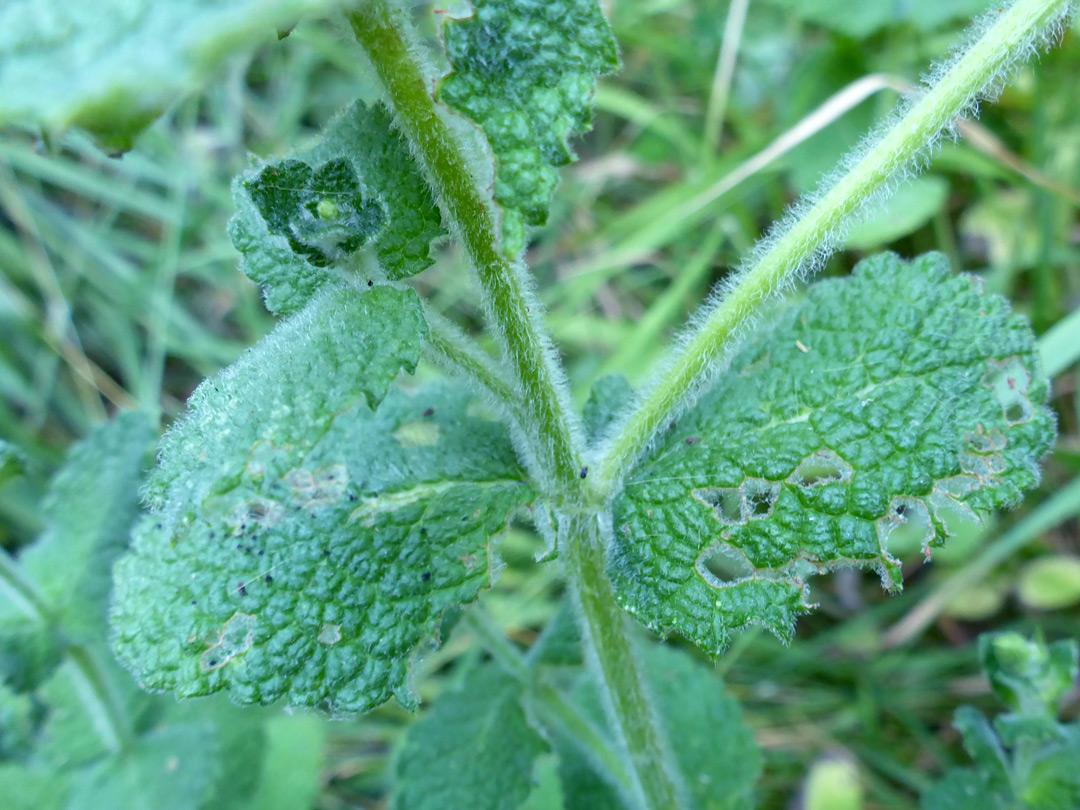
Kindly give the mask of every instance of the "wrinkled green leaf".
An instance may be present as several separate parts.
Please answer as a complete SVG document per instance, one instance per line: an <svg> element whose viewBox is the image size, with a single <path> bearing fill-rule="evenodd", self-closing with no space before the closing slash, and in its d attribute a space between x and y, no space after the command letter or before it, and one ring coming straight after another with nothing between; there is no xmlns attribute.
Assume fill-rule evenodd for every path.
<svg viewBox="0 0 1080 810"><path fill-rule="evenodd" d="M696 662L686 653L665 645L650 644L641 648L647 677L660 721L665 728L675 761L679 767L693 807L703 810L749 810L753 805L754 788L762 767L761 755L749 730L741 724L741 712L738 702L727 694L721 681L707 668ZM559 745L560 769L566 810L623 810L624 805L616 791L592 770L590 763L569 741L561 740ZM575 692L578 700L597 722L604 722L592 681L586 675Z"/></svg>
<svg viewBox="0 0 1080 810"><path fill-rule="evenodd" d="M441 696L430 713L410 727L396 761L395 789L392 807L396 810L441 810L454 807L468 807L477 810L517 810L531 790L534 760L547 749L547 743L530 727L520 703L521 684L493 664L469 672L462 688Z"/></svg>
<svg viewBox="0 0 1080 810"><path fill-rule="evenodd" d="M495 200L502 209L503 250L515 256L525 245L527 227L545 224L550 200L558 181L558 168L576 159L567 139L591 128L591 101L597 75L609 74L619 69L618 46L596 0L473 0L474 13L468 18L449 20L442 29L452 71L439 85L437 98L478 124L488 139L495 162Z"/></svg>
<svg viewBox="0 0 1080 810"><path fill-rule="evenodd" d="M150 489L153 511L136 530L133 552L117 565L113 620L117 655L146 687L191 696L226 689L240 702L287 701L340 712L365 711L394 696L406 706L416 703L408 682L412 653L431 636L444 610L470 601L491 582L492 537L504 529L509 513L533 500L503 426L471 414L467 394L438 385L410 394L398 391L379 401L398 370L416 365L422 326L416 294L383 287L359 296L350 291L323 293L223 374L204 383L193 398L189 415L167 435Z"/></svg>
<svg viewBox="0 0 1080 810"><path fill-rule="evenodd" d="M274 38L276 29L292 27L302 16L326 16L341 4L336 0L232 0L226 4L213 0L97 0L91 3L62 0L9 0L0 7L0 126L16 123L38 126L50 134L75 126L91 131L108 149L123 150L176 99L197 86L230 55Z"/></svg>
<svg viewBox="0 0 1080 810"><path fill-rule="evenodd" d="M392 126L390 116L381 105L369 107L358 101L329 124L318 143L307 151L238 176L232 188L237 213L230 223L230 237L243 256L242 271L264 287L268 308L282 315L298 311L319 288L337 278L354 278L361 270L357 251L370 241L386 276L394 281L416 274L431 265L430 243L444 234L440 214L429 189L403 139Z"/></svg>
<svg viewBox="0 0 1080 810"><path fill-rule="evenodd" d="M875 568L888 588L900 587L900 564L888 551L889 532L906 521L922 527L927 555L963 522L1016 500L1039 480L1037 462L1054 440L1054 421L1045 406L1048 390L1027 321L1010 313L1005 299L984 294L977 278L950 276L945 258L933 253L907 264L887 253L860 263L850 279L824 281L810 289L806 300L745 346L712 390L666 434L630 477L614 508L614 536L609 565L620 603L654 631L676 630L712 655L720 653L734 631L755 623L789 639L796 616L808 610L805 580L809 575L848 564Z"/></svg>

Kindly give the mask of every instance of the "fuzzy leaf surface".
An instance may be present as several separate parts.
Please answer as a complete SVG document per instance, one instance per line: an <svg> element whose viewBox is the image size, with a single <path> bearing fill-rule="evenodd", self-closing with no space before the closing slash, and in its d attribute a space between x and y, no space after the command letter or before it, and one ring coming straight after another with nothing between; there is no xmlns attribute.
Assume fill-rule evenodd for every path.
<svg viewBox="0 0 1080 810"><path fill-rule="evenodd" d="M417 361L423 324L416 295L383 286L361 295L348 291L323 293L219 377L206 381L193 398L190 414L163 441L160 467L149 487L154 510L136 530L133 551L117 565L113 620L117 656L148 688L192 696L225 689L239 702L269 702L277 699L342 712L365 711L395 696L406 706L416 702L408 685L411 655L429 637L445 609L470 601L491 582L491 538L504 529L509 513L533 500L502 425L471 415L468 396L447 386L383 395L400 368L412 369Z"/></svg>
<svg viewBox="0 0 1080 810"><path fill-rule="evenodd" d="M667 734L674 759L681 772L691 800L690 806L702 810L748 810L753 807L754 788L762 768L762 758L750 730L741 724L741 712L738 702L727 694L721 681L706 667L696 662L686 653L667 646L652 644L641 647L645 670L657 715ZM559 771L562 782L565 810L622 810L625 806L617 791L596 774L588 760L565 739L559 742ZM591 681L583 680L575 695L585 711L598 723L603 723L604 716Z"/></svg>
<svg viewBox="0 0 1080 810"><path fill-rule="evenodd" d="M520 703L521 683L491 664L470 672L462 688L440 696L432 711L409 728L396 761L396 785L392 807L396 810L439 810L452 807L469 807L478 810L517 810L531 791L534 760L549 747L529 724Z"/></svg>
<svg viewBox="0 0 1080 810"><path fill-rule="evenodd" d="M609 74L620 68L616 42L597 0L473 0L474 13L470 18L449 20L442 29L452 71L438 87L438 98L479 125L490 144L495 163L495 200L502 210L503 249L509 255L516 255L525 245L526 227L545 224L553 191L558 183L558 168L577 159L568 143L569 137L591 129L592 99L597 75Z"/></svg>
<svg viewBox="0 0 1080 810"><path fill-rule="evenodd" d="M1027 320L1011 314L1004 298L983 294L979 279L951 276L944 256L931 253L908 264L885 254L861 262L850 279L821 281L772 328L747 344L714 386L632 473L614 507L614 539L608 565L622 606L658 633L674 629L713 656L722 652L734 631L758 623L784 639L791 637L795 617L807 611L807 576L845 564L875 568L888 588L900 588L900 565L888 552L888 534L903 522L925 528L925 550L942 543L960 522L1015 501L1039 480L1038 461L1054 440L1055 424L1045 405L1048 390Z"/></svg>
<svg viewBox="0 0 1080 810"><path fill-rule="evenodd" d="M99 0L95 2L70 2L66 0L9 0L0 6L0 126L14 123L36 126L51 134L76 125L96 135L107 149L123 150L177 98L200 85L228 56L274 39L276 30L289 28L304 16L326 16L341 4L336 0L234 0L226 4L211 0Z"/></svg>
<svg viewBox="0 0 1080 810"><path fill-rule="evenodd" d="M268 308L282 315L298 311L318 289L337 278L355 276L359 269L357 251L370 242L381 266L390 280L404 279L431 266L430 243L444 234L439 212L427 184L384 107L357 102L330 123L315 146L288 159L271 163L237 177L232 189L237 213L230 223L230 237L244 258L241 269L263 287Z"/></svg>

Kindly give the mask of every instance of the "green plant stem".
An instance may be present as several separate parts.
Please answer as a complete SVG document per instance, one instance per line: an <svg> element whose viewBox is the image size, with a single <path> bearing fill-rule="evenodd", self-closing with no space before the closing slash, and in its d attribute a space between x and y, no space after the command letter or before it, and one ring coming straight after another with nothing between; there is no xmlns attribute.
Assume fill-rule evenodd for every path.
<svg viewBox="0 0 1080 810"><path fill-rule="evenodd" d="M497 400L504 403L516 413L522 407L515 390L491 356L485 352L468 336L453 323L426 305L424 315L429 328L429 346L439 364L467 378Z"/></svg>
<svg viewBox="0 0 1080 810"><path fill-rule="evenodd" d="M455 229L477 273L487 305L521 389L520 399L530 420L524 427L539 466L560 493L574 492L582 460L572 427L575 421L563 375L555 362L555 352L542 324L540 303L532 293L524 270L501 253L497 224L488 203L469 169L458 137L442 118L430 90L431 84L416 55L417 48L405 17L386 0L366 0L351 17L352 27L384 86L397 123L422 161L445 216Z"/></svg>
<svg viewBox="0 0 1080 810"><path fill-rule="evenodd" d="M687 334L680 347L649 386L590 477L592 499L603 502L613 496L622 479L659 430L719 365L737 338L745 332L767 300L813 268L816 262L836 248L845 225L901 176L918 168L918 161L958 117L968 113L980 94L992 91L1021 59L1029 55L1039 36L1064 15L1072 0L1017 0L986 29L861 157L792 222L764 241L756 257L725 297L708 305L693 321L700 325Z"/></svg>
<svg viewBox="0 0 1080 810"><path fill-rule="evenodd" d="M0 548L0 592L26 616L36 622L47 624L52 620L52 609L45 598L31 581L26 578L17 562L4 550Z"/></svg>
<svg viewBox="0 0 1080 810"><path fill-rule="evenodd" d="M64 651L73 667L84 709L105 746L111 751L118 753L128 749L133 741L133 733L125 711L110 689L99 660L86 645L68 643L63 637L62 631L56 624L56 611L49 601L25 575L18 562L0 548L0 592L32 621L40 625L43 633L53 632L59 635L64 645Z"/></svg>
<svg viewBox="0 0 1080 810"><path fill-rule="evenodd" d="M126 710L111 688L101 663L94 651L83 645L71 645L66 648L68 659L73 666L79 694L82 700L83 707L106 748L115 753L122 753L130 749L134 742L134 735Z"/></svg>
<svg viewBox="0 0 1080 810"><path fill-rule="evenodd" d="M511 674L528 687L527 693L545 725L558 725L581 751L600 767L614 786L628 796L633 796L636 782L628 771L622 758L582 713L580 708L574 706L557 690L535 678L535 674L523 656L511 644L482 607L475 605L465 613L465 621L487 651Z"/></svg>
<svg viewBox="0 0 1080 810"><path fill-rule="evenodd" d="M605 567L605 550L600 516L588 513L568 514L558 514L559 552L573 586L582 622L582 634L587 658L601 688L601 696L611 718L613 727L620 731L646 807L656 810L675 810L684 806L681 790L670 762L668 750L648 698L642 670L626 627L627 615L618 607Z"/></svg>

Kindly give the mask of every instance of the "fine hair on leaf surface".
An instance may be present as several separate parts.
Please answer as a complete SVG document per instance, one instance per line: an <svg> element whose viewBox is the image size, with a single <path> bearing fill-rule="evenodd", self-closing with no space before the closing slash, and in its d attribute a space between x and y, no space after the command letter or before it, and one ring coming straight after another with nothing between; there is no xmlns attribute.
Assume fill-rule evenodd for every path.
<svg viewBox="0 0 1080 810"><path fill-rule="evenodd" d="M992 719L964 706L944 734L958 672L974 669L973 629L953 616L905 663L876 630L896 612L923 618L959 586L914 571L933 556L996 592L1007 619L1005 556L1074 515L1074 481L1018 520L992 517L1038 487L1058 429L1050 379L1076 361L1074 321L1061 317L1076 285L1054 274L1071 262L1073 153L1054 126L1076 107L1050 93L1066 58L987 117L1025 124L964 146L971 119L1036 55L1069 33L1075 1L1010 0L987 9L906 98L861 140L867 108L821 129L822 112L873 88L902 87L911 63L941 52L976 1L732 3L730 26L703 4L566 0L463 0L433 9L400 0L271 0L224 9L207 0L107 0L98 14L17 0L0 11L0 121L41 136L41 156L22 134L0 146L0 250L5 266L0 387L16 395L1 410L0 519L25 548L0 552L0 804L7 810L286 810L376 803L397 810L744 810L820 801L806 757L836 745L877 806L1072 808L1080 794L1080 734L1060 717L1077 672L1076 645L996 631L977 645L991 689L1007 710ZM1024 604L1024 621L1070 607L1074 554L1056 537L1063 597ZM861 578L822 577L841 568L869 572L890 594L919 583L885 607ZM128 292L139 317L118 325L99 305ZM1065 446L1044 474L1051 490L1075 465ZM94 145L129 154L103 181ZM226 257L247 277L228 287L211 272ZM821 166L848 151L837 167L790 207ZM940 157L929 174L882 213L881 204ZM164 413L156 466L146 475L146 449ZM87 435L61 463L57 435ZM835 277L808 283L845 244ZM889 221L849 241L852 226L873 217ZM772 175L762 167L809 136ZM708 294L711 271L735 266ZM175 177L153 162L172 153ZM790 687L806 671L814 688Z"/></svg>

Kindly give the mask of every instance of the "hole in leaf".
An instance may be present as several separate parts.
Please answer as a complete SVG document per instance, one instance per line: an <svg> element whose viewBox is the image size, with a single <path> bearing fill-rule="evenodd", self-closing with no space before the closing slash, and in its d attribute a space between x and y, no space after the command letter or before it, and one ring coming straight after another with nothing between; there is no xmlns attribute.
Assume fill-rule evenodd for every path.
<svg viewBox="0 0 1080 810"><path fill-rule="evenodd" d="M1030 384L1030 375L1018 358L1013 357L999 363L994 360L988 360L989 368L981 380L983 386L989 388L1002 407L1004 419L1008 425L1017 425L1030 421L1034 415L1034 409L1027 395Z"/></svg>
<svg viewBox="0 0 1080 810"><path fill-rule="evenodd" d="M803 487L813 487L850 481L852 476L852 467L832 450L826 448L818 451L804 459L789 476L788 481L793 485Z"/></svg>
<svg viewBox="0 0 1080 810"><path fill-rule="evenodd" d="M718 544L711 547L699 557L696 566L699 573L708 584L714 587L723 587L752 577L755 573L755 569L741 552L725 544Z"/></svg>
<svg viewBox="0 0 1080 810"><path fill-rule="evenodd" d="M693 490L692 495L696 500L709 506L713 509L718 520L725 525L743 525L747 519L747 507L740 488L703 488Z"/></svg>
<svg viewBox="0 0 1080 810"><path fill-rule="evenodd" d="M767 518L771 515L780 491L780 485L759 479L747 479L743 485L742 490L747 509L749 520L759 520Z"/></svg>

